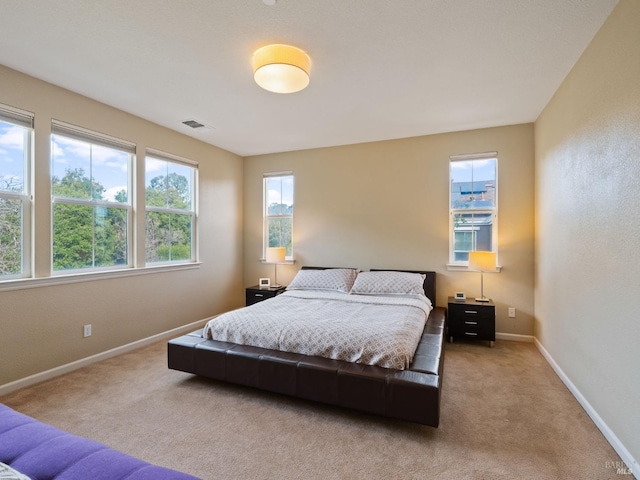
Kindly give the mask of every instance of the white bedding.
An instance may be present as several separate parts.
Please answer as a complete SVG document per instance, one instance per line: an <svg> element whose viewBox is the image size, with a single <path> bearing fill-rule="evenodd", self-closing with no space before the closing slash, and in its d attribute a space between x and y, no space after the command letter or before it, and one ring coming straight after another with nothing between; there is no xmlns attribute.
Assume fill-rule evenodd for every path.
<svg viewBox="0 0 640 480"><path fill-rule="evenodd" d="M208 321L202 334L205 338L283 351L298 353L396 369L404 369L409 366L432 307L429 299L423 296L388 296L356 295L334 292L302 290L286 292L274 298L243 308L223 314Z"/></svg>

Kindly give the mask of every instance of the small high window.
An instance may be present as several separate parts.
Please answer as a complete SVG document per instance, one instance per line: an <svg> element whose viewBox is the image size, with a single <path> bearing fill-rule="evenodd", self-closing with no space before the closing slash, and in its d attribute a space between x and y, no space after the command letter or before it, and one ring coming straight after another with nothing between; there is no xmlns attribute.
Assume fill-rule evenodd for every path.
<svg viewBox="0 0 640 480"><path fill-rule="evenodd" d="M265 257L267 248L274 247L285 247L286 252L285 255L288 260L293 259L293 250L292 246L293 242L292 231L293 222L294 192L294 176L290 173L280 173L276 174L265 174L263 180L264 203L263 216L263 258Z"/></svg>
<svg viewBox="0 0 640 480"><path fill-rule="evenodd" d="M454 156L450 158L450 264L467 265L470 251L497 251L497 152L483 154Z"/></svg>

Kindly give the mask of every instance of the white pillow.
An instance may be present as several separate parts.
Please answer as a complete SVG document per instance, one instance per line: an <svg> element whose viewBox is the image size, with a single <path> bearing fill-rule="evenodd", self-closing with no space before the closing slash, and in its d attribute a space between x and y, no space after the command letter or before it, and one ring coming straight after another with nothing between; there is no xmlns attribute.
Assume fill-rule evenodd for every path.
<svg viewBox="0 0 640 480"><path fill-rule="evenodd" d="M425 295L424 288L424 281L427 275L416 273L393 271L373 271L359 273L350 292L351 294L370 295Z"/></svg>
<svg viewBox="0 0 640 480"><path fill-rule="evenodd" d="M287 290L329 290L349 293L353 285L357 274L357 270L351 269L323 269L325 270L302 269L296 275L290 284L287 286Z"/></svg>
<svg viewBox="0 0 640 480"><path fill-rule="evenodd" d="M0 463L0 479L5 480L31 480L26 475L22 474L4 463Z"/></svg>

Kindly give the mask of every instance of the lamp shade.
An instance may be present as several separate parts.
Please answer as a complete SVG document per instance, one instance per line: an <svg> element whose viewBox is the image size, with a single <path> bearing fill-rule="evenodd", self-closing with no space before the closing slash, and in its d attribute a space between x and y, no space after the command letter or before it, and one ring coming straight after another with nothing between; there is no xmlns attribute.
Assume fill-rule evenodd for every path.
<svg viewBox="0 0 640 480"><path fill-rule="evenodd" d="M473 271L488 272L492 272L496 271L497 265L496 256L496 252L482 251L470 251L469 254L469 263L468 268Z"/></svg>
<svg viewBox="0 0 640 480"><path fill-rule="evenodd" d="M289 45L279 44L263 46L254 53L253 58L254 79L259 86L266 90L277 93L293 93L306 88L310 80L310 57L302 50Z"/></svg>
<svg viewBox="0 0 640 480"><path fill-rule="evenodd" d="M271 247L266 249L266 263L271 263L275 264L280 263L285 263L285 256L286 251L285 247Z"/></svg>

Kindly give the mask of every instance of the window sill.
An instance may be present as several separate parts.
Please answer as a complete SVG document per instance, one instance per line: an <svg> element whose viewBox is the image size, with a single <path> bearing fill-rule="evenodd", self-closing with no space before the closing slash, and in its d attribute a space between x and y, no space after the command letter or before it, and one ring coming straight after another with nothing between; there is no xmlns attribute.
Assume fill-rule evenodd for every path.
<svg viewBox="0 0 640 480"><path fill-rule="evenodd" d="M472 272L476 272L476 270L469 270L468 265L460 264L454 264L450 263L446 265L446 267L448 271L459 271ZM497 273L501 272L502 268L502 266L497 266L495 271L491 272L484 272L487 273Z"/></svg>
<svg viewBox="0 0 640 480"><path fill-rule="evenodd" d="M286 261L277 263L276 265L291 265L295 264L295 260L293 259L289 260L284 260ZM259 261L264 264L271 264L273 265L274 263L267 262L265 258L260 258Z"/></svg>
<svg viewBox="0 0 640 480"><path fill-rule="evenodd" d="M40 278L29 278L0 281L0 292L5 291L44 287L49 286L116 278L158 273L177 271L200 268L201 262L193 262L184 264L148 266L141 268L131 268L127 269L77 273Z"/></svg>

